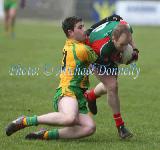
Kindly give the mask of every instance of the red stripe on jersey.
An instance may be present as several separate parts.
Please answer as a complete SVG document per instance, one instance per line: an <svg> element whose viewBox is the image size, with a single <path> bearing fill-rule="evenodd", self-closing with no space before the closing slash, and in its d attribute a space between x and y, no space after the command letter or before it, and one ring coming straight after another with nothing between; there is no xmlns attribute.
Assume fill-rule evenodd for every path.
<svg viewBox="0 0 160 150"><path fill-rule="evenodd" d="M91 44L89 40L89 37L86 37L85 44L89 46L91 46Z"/></svg>
<svg viewBox="0 0 160 150"><path fill-rule="evenodd" d="M91 47L95 52L98 56L100 56L100 52L102 47L103 47L103 45L109 42L110 38L111 37L106 36L108 37L106 37L102 39L96 40L92 43L90 43L91 45L90 44Z"/></svg>
<svg viewBox="0 0 160 150"><path fill-rule="evenodd" d="M122 20L120 20L120 24L128 24L126 21Z"/></svg>

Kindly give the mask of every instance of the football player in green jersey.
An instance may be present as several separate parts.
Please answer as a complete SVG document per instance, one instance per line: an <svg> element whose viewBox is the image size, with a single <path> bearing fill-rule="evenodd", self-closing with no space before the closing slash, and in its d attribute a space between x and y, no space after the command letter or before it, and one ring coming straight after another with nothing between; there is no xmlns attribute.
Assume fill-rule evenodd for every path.
<svg viewBox="0 0 160 150"><path fill-rule="evenodd" d="M6 130L6 134L9 136L17 131L26 127L32 126L36 126L40 124L44 124L55 125L63 126L63 128L49 130L45 129L41 130L37 132L30 133L25 137L28 139L41 139L45 140L54 139L73 139L85 137L92 135L96 131L96 126L93 119L88 111L86 104L86 100L84 96L84 92L88 86L89 80L88 82L88 77L85 73L77 74L77 65L82 70L88 68L89 64L95 62L98 57L92 49L84 44L85 36L84 32L85 30L84 25L82 19L74 16L67 18L63 21L62 27L67 37L66 43L63 50L63 54L62 65L61 67L64 72L61 72L60 77L60 83L58 88L54 97L54 107L56 112L53 112L46 114L38 116L23 116L13 121L7 126ZM70 72L72 69L73 73Z"/></svg>
<svg viewBox="0 0 160 150"><path fill-rule="evenodd" d="M16 17L17 10L18 4L18 0L4 0L4 11L5 17L4 21L5 31L8 36L8 34L11 35L13 38L14 36L14 28ZM25 0L21 0L20 3L21 8L24 8L25 4Z"/></svg>

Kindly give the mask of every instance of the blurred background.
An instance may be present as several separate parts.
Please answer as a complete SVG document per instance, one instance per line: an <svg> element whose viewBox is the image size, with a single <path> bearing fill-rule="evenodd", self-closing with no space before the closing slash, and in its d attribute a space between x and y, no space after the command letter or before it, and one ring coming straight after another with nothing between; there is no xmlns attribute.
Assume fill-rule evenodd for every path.
<svg viewBox="0 0 160 150"><path fill-rule="evenodd" d="M19 9L18 12L18 18L25 19L29 19L36 20L34 19L47 20L61 20L68 16L78 15L88 21L96 21L112 14L115 13L119 14L131 24L142 25L159 25L160 23L160 19L156 19L160 17L160 1L158 0L137 0L133 1L133 0L129 1L125 0L121 1L122 0L26 0L26 7L23 11L23 9ZM3 0L0 0L0 16L2 19L3 15Z"/></svg>
<svg viewBox="0 0 160 150"><path fill-rule="evenodd" d="M59 150L76 150L95 150L99 149L120 150L160 150L160 129L159 131L160 120L158 116L160 113L160 87L159 83L160 71L159 67L160 55L160 44L159 40L160 34L160 0L148 0L144 1L138 0L130 0L126 1L114 0L26 0L26 6L23 10L18 7L17 17L15 27L15 34L13 37L5 34L4 23L3 0L0 0L0 119L0 150L48 150L52 149ZM8 138L5 134L4 129L7 124L18 116L25 115L39 115L53 111L52 100L59 82L59 68L61 63L62 51L66 38L61 28L61 22L65 17L77 15L82 17L88 27L99 20L114 13L121 15L133 28L133 37L140 52L137 67L140 68L140 75L134 81L136 70L133 71L134 74L129 76L125 75L118 78L119 86L119 94L121 101L121 112L127 126L134 134L133 139L124 142L118 139L111 111L107 103L107 99L106 95L101 97L97 102L98 108L98 113L94 118L97 125L97 132L92 136L86 139L67 141L53 141L49 142L29 141L24 140L24 136L30 132L36 131L37 127L33 128L29 128ZM91 86L92 88L99 82L94 76L90 76ZM47 126L45 128L53 128ZM129 68L131 66L124 66Z"/></svg>

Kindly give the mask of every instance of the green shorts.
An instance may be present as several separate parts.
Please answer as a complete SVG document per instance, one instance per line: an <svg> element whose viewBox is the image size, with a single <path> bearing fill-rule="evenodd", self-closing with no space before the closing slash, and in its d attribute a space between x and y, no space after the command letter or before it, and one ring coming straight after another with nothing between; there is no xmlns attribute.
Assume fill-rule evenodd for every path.
<svg viewBox="0 0 160 150"><path fill-rule="evenodd" d="M16 9L17 7L17 2L15 2L9 1L10 2L7 1L5 2L4 3L4 10L8 10L13 8Z"/></svg>
<svg viewBox="0 0 160 150"><path fill-rule="evenodd" d="M73 97L74 98L78 101L79 113L86 114L89 112L86 105L87 101L86 103L86 98L84 96L84 90L80 88L70 87L59 87L56 91L56 93L53 99L53 104L54 110L58 112L58 103L61 98L65 96Z"/></svg>

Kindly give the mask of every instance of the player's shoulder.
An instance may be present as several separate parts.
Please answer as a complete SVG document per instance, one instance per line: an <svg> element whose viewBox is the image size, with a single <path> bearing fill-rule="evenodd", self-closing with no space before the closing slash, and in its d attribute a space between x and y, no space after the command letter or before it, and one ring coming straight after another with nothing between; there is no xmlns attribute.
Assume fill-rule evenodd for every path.
<svg viewBox="0 0 160 150"><path fill-rule="evenodd" d="M76 44L77 50L83 51L87 51L91 49L92 48L88 46L84 43L80 43L82 42Z"/></svg>
<svg viewBox="0 0 160 150"><path fill-rule="evenodd" d="M83 61L87 60L89 51L92 50L91 48L83 43L77 43L76 45L76 49L75 50L78 57L81 61Z"/></svg>

